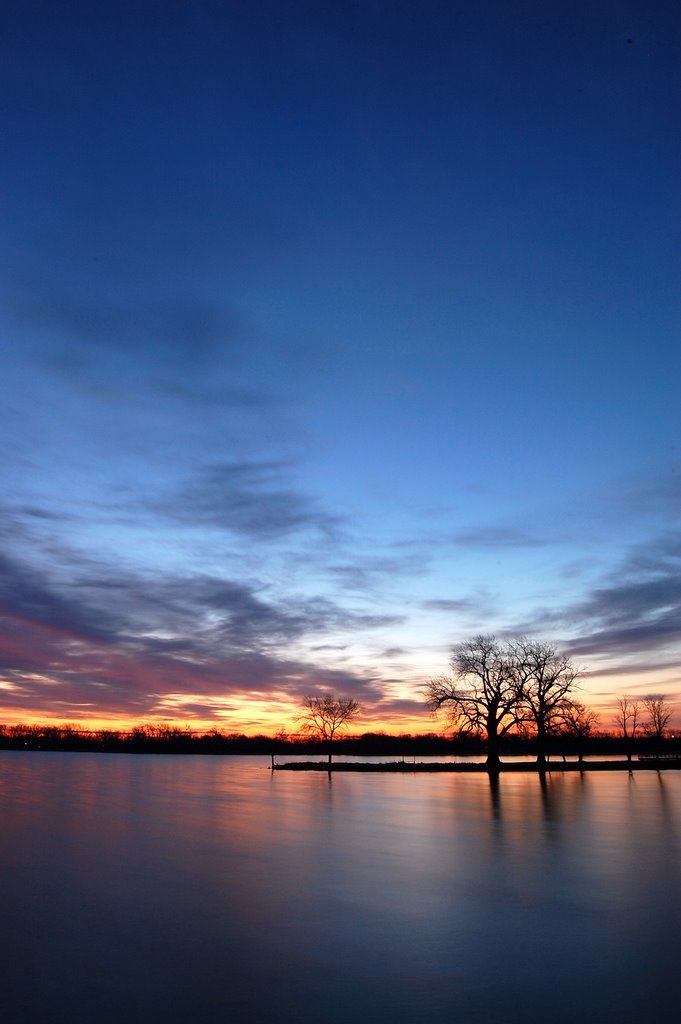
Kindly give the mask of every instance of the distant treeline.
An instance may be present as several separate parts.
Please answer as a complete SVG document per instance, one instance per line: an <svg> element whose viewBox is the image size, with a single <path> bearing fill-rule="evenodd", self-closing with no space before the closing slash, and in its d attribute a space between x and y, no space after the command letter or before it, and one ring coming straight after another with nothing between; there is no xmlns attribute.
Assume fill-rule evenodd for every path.
<svg viewBox="0 0 681 1024"><path fill-rule="evenodd" d="M107 730L87 730L69 725L0 725L0 750L63 751L142 754L253 755L326 755L327 745L314 738L294 735L272 737L263 735L250 736L213 730L203 732L181 727L145 724L127 731ZM452 738L435 734L417 735L393 735L382 733L366 733L361 735L342 737L334 741L334 753L367 757L384 757L483 756L486 748L483 738L469 737ZM569 736L549 737L547 751L550 757L626 754L623 736L601 733L580 740ZM681 753L681 737L658 740L643 736L627 744L632 753ZM501 744L501 756L535 756L536 740L509 734Z"/></svg>

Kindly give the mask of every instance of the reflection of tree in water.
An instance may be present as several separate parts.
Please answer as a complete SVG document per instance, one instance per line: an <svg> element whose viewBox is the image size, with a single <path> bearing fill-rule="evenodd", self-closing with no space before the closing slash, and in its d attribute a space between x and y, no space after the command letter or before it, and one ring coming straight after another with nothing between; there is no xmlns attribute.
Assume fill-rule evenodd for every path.
<svg viewBox="0 0 681 1024"><path fill-rule="evenodd" d="M543 815L545 821L554 819L554 810L551 789L546 773L542 771L538 773L540 789L541 804Z"/></svg>
<svg viewBox="0 0 681 1024"><path fill-rule="evenodd" d="M538 774L540 791L539 795L542 819L545 839L553 846L559 843L566 823L566 817L564 804L565 784L570 782L564 775L557 780L551 775L542 772Z"/></svg>
<svg viewBox="0 0 681 1024"><path fill-rule="evenodd" d="M676 827L676 818L673 801L670 797L670 792L662 771L657 772L658 789L660 797L660 808L661 812L660 817L662 824L662 830L664 841L664 845L668 851L674 850L678 844L678 839Z"/></svg>
<svg viewBox="0 0 681 1024"><path fill-rule="evenodd" d="M585 800L588 782L587 773L554 774L549 772L539 772L527 781L527 785L519 785L519 777L502 776L496 773L488 774L489 792L489 818L495 837L511 841L514 835L519 839L523 835L526 840L530 830L534 830L535 839L554 847L561 842L565 833L575 821L575 801ZM505 785L506 792L501 793Z"/></svg>
<svg viewBox="0 0 681 1024"><path fill-rule="evenodd" d="M333 793L333 772L331 770L324 772L318 772L312 773L315 778L314 793L314 797L318 804L326 808L330 809L332 805Z"/></svg>
<svg viewBox="0 0 681 1024"><path fill-rule="evenodd" d="M552 776L545 773L539 773L540 796L542 812L544 822L554 825L560 824L562 820L559 791Z"/></svg>
<svg viewBox="0 0 681 1024"><path fill-rule="evenodd" d="M553 822L558 820L556 792L551 777L544 772L540 772L535 776L539 779L541 815L543 820ZM501 789L501 777L499 773L494 772L488 774L491 818L498 823L503 822L503 805Z"/></svg>
<svg viewBox="0 0 681 1024"><path fill-rule="evenodd" d="M589 790L592 780L587 772L581 771L573 773L538 773L542 814L546 836L554 843L558 843L574 827L580 816L579 808L585 806L589 798Z"/></svg>
<svg viewBox="0 0 681 1024"><path fill-rule="evenodd" d="M488 776L489 780L490 794L490 803L492 819L497 822L501 822L502 818L500 779L499 773L495 772L490 772Z"/></svg>

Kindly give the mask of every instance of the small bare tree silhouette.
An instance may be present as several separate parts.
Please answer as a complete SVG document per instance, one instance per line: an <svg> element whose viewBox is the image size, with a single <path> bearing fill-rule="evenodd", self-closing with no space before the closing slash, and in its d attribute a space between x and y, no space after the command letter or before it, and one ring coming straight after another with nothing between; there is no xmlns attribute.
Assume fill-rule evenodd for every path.
<svg viewBox="0 0 681 1024"><path fill-rule="evenodd" d="M306 696L303 700L303 713L300 719L301 731L307 733L315 735L328 746L328 764L332 764L332 743L337 732L358 716L361 709L359 704L355 699L348 697L335 697L329 694L318 696Z"/></svg>

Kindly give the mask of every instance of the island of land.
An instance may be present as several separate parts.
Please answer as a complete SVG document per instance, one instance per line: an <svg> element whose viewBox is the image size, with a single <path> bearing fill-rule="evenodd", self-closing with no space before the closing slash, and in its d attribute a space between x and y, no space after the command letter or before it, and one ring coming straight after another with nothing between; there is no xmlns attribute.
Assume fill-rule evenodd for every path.
<svg viewBox="0 0 681 1024"><path fill-rule="evenodd" d="M276 763L271 766L274 771L330 772L400 773L406 774L428 773L575 772L653 770L681 769L681 756L665 754L658 757L643 755L631 760L551 761L540 764L535 761L502 762L493 766L481 761L467 762L409 762L405 761L371 762L336 761L330 764L325 761L305 761Z"/></svg>

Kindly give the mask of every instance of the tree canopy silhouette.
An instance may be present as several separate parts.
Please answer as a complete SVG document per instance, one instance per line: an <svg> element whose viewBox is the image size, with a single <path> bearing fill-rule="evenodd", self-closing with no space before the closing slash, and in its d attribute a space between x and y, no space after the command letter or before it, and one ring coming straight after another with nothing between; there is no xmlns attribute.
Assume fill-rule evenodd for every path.
<svg viewBox="0 0 681 1024"><path fill-rule="evenodd" d="M487 742L487 765L492 771L499 768L499 745L501 738L513 728L530 729L537 742L537 762L540 767L545 764L547 736L564 728L573 717L576 706L569 696L578 674L566 656L559 653L552 644L520 637L503 643L490 635L479 635L455 645L449 662L455 674L432 679L426 686L426 702L433 712L443 710L447 713L451 726L460 734L472 733L484 736Z"/></svg>
<svg viewBox="0 0 681 1024"><path fill-rule="evenodd" d="M453 647L450 664L455 673L453 677L437 677L426 685L427 704L433 712L444 710L448 715L452 727L460 733L485 734L487 741L487 765L492 771L499 768L499 740L518 722L518 700L517 673L512 655L492 635L479 635Z"/></svg>
<svg viewBox="0 0 681 1024"><path fill-rule="evenodd" d="M638 700L627 695L623 695L617 699L617 706L615 720L622 734L627 761L631 763L633 746L639 727L640 710Z"/></svg>
<svg viewBox="0 0 681 1024"><path fill-rule="evenodd" d="M644 723L645 733L655 741L655 751L659 756L660 744L671 717L671 711L664 696L660 694L648 694L641 700L648 717Z"/></svg>
<svg viewBox="0 0 681 1024"><path fill-rule="evenodd" d="M562 654L550 643L521 637L509 642L508 650L516 675L519 719L530 725L536 737L538 766L543 767L546 762L546 748L548 736L566 727L568 723L575 725L579 719L577 702L573 702L569 696L574 687L578 674L567 656Z"/></svg>

